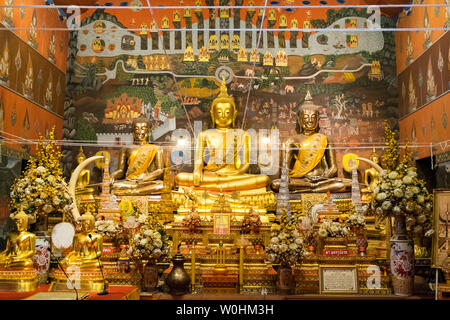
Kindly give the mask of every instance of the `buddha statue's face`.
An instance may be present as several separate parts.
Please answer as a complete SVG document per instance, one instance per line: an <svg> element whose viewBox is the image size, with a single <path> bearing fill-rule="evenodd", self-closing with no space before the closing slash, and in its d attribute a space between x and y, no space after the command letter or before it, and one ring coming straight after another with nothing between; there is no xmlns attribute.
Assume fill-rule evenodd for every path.
<svg viewBox="0 0 450 320"><path fill-rule="evenodd" d="M15 218L15 221L17 229L20 232L25 231L27 230L28 222L28 218L24 216L20 216Z"/></svg>
<svg viewBox="0 0 450 320"><path fill-rule="evenodd" d="M378 155L373 155L372 157L372 161L378 164L379 164L379 159Z"/></svg>
<svg viewBox="0 0 450 320"><path fill-rule="evenodd" d="M83 219L81 222L81 228L82 232L87 233L92 232L94 229L94 223L93 219L90 219L86 218L88 219Z"/></svg>
<svg viewBox="0 0 450 320"><path fill-rule="evenodd" d="M308 109L304 109L300 114L298 120L304 132L309 133L313 132L317 129L318 125L318 119L319 121L318 113L316 110Z"/></svg>
<svg viewBox="0 0 450 320"><path fill-rule="evenodd" d="M86 160L86 157L83 155L79 155L77 158L77 160L78 164L79 164Z"/></svg>
<svg viewBox="0 0 450 320"><path fill-rule="evenodd" d="M214 111L214 117L216 128L230 128L232 125L234 117L234 112L233 108L231 104L227 102L220 102L216 104Z"/></svg>
<svg viewBox="0 0 450 320"><path fill-rule="evenodd" d="M134 126L133 133L134 141L137 142L145 142L148 136L148 124L144 122L140 123L136 123Z"/></svg>

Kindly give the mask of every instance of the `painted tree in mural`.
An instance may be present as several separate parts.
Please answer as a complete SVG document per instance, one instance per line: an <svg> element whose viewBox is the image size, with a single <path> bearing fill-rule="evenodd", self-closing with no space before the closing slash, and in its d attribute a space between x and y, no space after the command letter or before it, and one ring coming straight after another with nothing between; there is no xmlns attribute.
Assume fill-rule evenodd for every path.
<svg viewBox="0 0 450 320"><path fill-rule="evenodd" d="M332 107L334 107L337 111L338 112L337 115L336 114L335 119L343 119L343 115L342 114L347 108L346 104L347 102L345 99L344 94L340 95L336 95L334 99L333 98Z"/></svg>

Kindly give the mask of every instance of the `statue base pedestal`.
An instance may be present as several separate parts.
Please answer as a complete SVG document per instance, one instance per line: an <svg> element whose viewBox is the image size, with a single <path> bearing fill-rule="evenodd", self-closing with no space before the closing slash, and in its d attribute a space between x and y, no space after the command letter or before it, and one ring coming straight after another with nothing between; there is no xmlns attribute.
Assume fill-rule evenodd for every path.
<svg viewBox="0 0 450 320"><path fill-rule="evenodd" d="M90 292L99 292L104 290L104 283L103 278L100 271L93 270L91 271L81 271L77 280L77 275L73 273L72 274L68 274L77 290L85 291ZM54 270L51 274L52 283L49 291L72 291L73 289L70 282L61 270Z"/></svg>
<svg viewBox="0 0 450 320"><path fill-rule="evenodd" d="M0 270L0 291L15 292L30 292L35 291L38 287L37 271L33 268L28 270Z"/></svg>

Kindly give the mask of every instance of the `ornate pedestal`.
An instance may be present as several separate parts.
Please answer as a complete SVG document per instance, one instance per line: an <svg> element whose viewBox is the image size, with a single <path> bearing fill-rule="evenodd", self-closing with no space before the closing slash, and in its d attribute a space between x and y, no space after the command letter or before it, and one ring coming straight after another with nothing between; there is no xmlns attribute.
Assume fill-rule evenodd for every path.
<svg viewBox="0 0 450 320"><path fill-rule="evenodd" d="M79 273L78 277L76 274L68 274L72 281L74 286L78 289L82 291L93 292L98 292L103 291L104 287L104 282L100 270L86 271L84 270ZM52 280L50 291L69 291L73 290L67 278L62 271L58 269L59 270L53 270L50 276Z"/></svg>
<svg viewBox="0 0 450 320"><path fill-rule="evenodd" d="M203 286L203 292L205 293L234 294L239 293L238 284L239 276L236 274L227 274L223 275L213 274L205 274L201 276L201 282Z"/></svg>
<svg viewBox="0 0 450 320"><path fill-rule="evenodd" d="M27 270L0 270L0 291L25 292L31 292L36 290L38 286L37 272L34 268Z"/></svg>

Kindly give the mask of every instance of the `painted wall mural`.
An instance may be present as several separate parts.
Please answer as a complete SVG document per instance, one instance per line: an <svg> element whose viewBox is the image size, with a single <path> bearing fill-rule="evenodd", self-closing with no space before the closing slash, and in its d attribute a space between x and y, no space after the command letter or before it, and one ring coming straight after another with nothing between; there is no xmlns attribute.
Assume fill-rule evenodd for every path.
<svg viewBox="0 0 450 320"><path fill-rule="evenodd" d="M384 120L388 119L393 125L397 123L397 90L394 34L390 32L372 31L367 23L367 11L350 8L338 9L316 8L288 11L269 9L264 15L263 32L259 35L263 13L257 9L239 8L219 11L212 9L196 9L195 5L213 5L214 1L186 1L183 6L193 5L192 10L157 8L153 17L148 9L132 10L97 9L87 11L83 16L81 30L71 33L69 53L68 84L69 95L66 102L64 131L66 138L100 143L113 142L119 147L132 141L130 122L141 113L152 119L154 140L164 142L175 128L190 129L193 121L202 121L204 129L211 127L209 110L212 101L219 93L219 81L225 77L230 93L234 96L238 110L237 125L246 128L262 129L279 128L281 140L295 132L295 115L309 89L315 103L322 106L320 122L321 130L342 147L338 151L338 160L359 143L367 143L367 149L355 151L367 158L372 150L371 145L383 143ZM65 152L66 173L71 171L76 149ZM264 1L245 1L222 1L227 5L264 5ZM394 27L394 20L382 16L382 26ZM165 6L180 6L179 1L167 0ZM99 149L86 147L85 152L88 157ZM297 31L298 27L311 28L311 31ZM352 31L366 27L368 31ZM120 1L112 1L112 5L119 5ZM280 26L281 31L269 31ZM329 1L329 5L343 2ZM336 27L346 30L336 32Z"/></svg>

